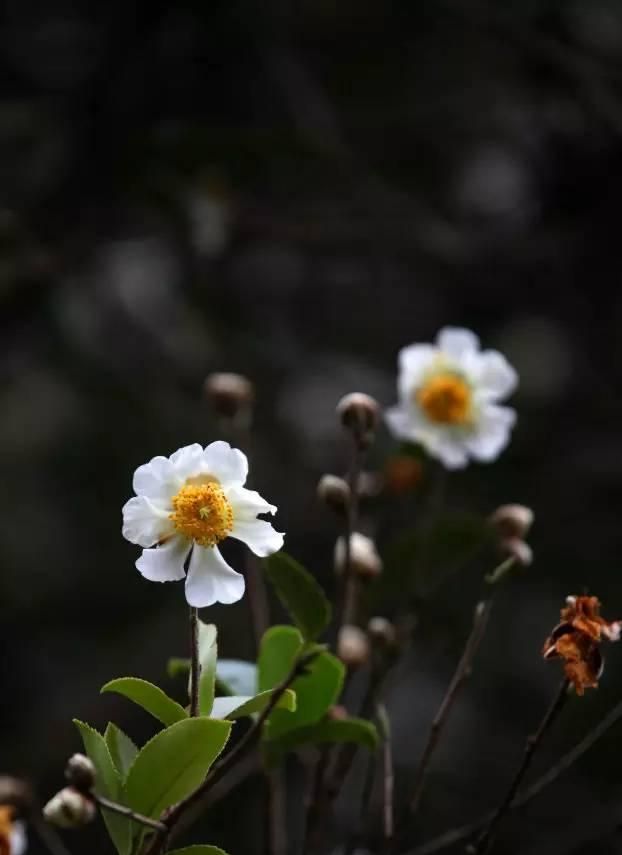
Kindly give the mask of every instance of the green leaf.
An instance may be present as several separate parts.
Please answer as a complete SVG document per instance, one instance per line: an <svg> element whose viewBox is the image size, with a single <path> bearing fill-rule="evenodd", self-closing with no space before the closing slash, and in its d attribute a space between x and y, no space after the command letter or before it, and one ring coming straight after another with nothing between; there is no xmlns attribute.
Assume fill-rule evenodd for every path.
<svg viewBox="0 0 622 855"><path fill-rule="evenodd" d="M311 574L300 564L286 553L280 551L263 560L263 566L281 601L307 641L314 641L323 631L331 619L331 608L325 593Z"/></svg>
<svg viewBox="0 0 622 855"><path fill-rule="evenodd" d="M261 712L270 702L272 695L272 691L266 691L254 696L231 696L215 698L211 714L212 718L233 720ZM288 688L278 701L276 708L292 711L296 710L296 696L294 691Z"/></svg>
<svg viewBox="0 0 622 855"><path fill-rule="evenodd" d="M116 769L121 777L124 782L126 775L138 752L138 749L131 739L119 728L114 723L110 722L107 726L104 736L105 741Z"/></svg>
<svg viewBox="0 0 622 855"><path fill-rule="evenodd" d="M218 847L209 845L194 845L181 849L172 850L167 852L166 855L228 855L225 851Z"/></svg>
<svg viewBox="0 0 622 855"><path fill-rule="evenodd" d="M328 652L320 652L316 658L307 666L306 673L295 680L291 687L296 694L296 711L287 713L277 708L271 715L266 730L267 738L273 739L288 731L318 722L338 698L342 688L345 672L344 666L338 659ZM285 678L290 671L296 658L303 648L303 641L299 631L293 627L276 626L270 628L263 637L259 656L259 687L263 691L273 688Z"/></svg>
<svg viewBox="0 0 622 855"><path fill-rule="evenodd" d="M128 773L125 785L126 801L134 810L154 818L159 816L164 809L181 800L201 784L215 759L223 749L228 739L231 727L229 722L201 717L185 719L156 734L140 751Z"/></svg>
<svg viewBox="0 0 622 855"><path fill-rule="evenodd" d="M143 708L166 726L168 726L187 718L188 714L183 707L171 698L160 688L142 679L129 677L115 679L102 686L101 692L115 692L124 696Z"/></svg>
<svg viewBox="0 0 622 855"><path fill-rule="evenodd" d="M205 624L199 620L199 659L201 670L199 684L199 711L201 715L209 715L214 701L217 657L217 627L213 624Z"/></svg>
<svg viewBox="0 0 622 855"><path fill-rule="evenodd" d="M185 676L189 672L191 665L189 658L172 657L168 659L167 668L167 674L171 679L181 675Z"/></svg>
<svg viewBox="0 0 622 855"><path fill-rule="evenodd" d="M352 717L340 720L333 720L325 718L315 724L293 730L281 735L277 740L279 749L290 749L301 745L331 743L354 743L373 751L377 748L379 740L377 728L372 722L361 718Z"/></svg>
<svg viewBox="0 0 622 855"><path fill-rule="evenodd" d="M74 723L80 732L86 753L93 763L96 771L96 778L95 789L97 793L115 801L121 801L122 787L121 777L114 764L104 737L97 731L88 725L74 718ZM120 855L129 855L132 843L132 829L130 821L125 818L107 811L102 811L102 816L111 839Z"/></svg>

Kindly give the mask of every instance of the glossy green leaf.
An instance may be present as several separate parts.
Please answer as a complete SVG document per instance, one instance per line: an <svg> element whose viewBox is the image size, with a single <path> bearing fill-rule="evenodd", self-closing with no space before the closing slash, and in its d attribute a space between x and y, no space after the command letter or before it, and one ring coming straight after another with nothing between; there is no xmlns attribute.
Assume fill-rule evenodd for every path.
<svg viewBox="0 0 622 855"><path fill-rule="evenodd" d="M172 657L168 659L167 668L167 674L171 679L181 675L186 676L190 670L191 664L189 658Z"/></svg>
<svg viewBox="0 0 622 855"><path fill-rule="evenodd" d="M168 696L163 690L147 681L137 678L127 677L113 680L103 686L100 692L115 692L124 696L143 708L167 727L186 718L188 714L181 705Z"/></svg>
<svg viewBox="0 0 622 855"><path fill-rule="evenodd" d="M171 850L166 853L166 855L228 855L225 851L218 847L209 845L193 845L181 849Z"/></svg>
<svg viewBox="0 0 622 855"><path fill-rule="evenodd" d="M322 633L330 621L331 609L329 602L324 592L312 575L300 564L286 553L280 551L263 560L263 564L266 574L273 585L279 598L307 641L313 641Z"/></svg>
<svg viewBox="0 0 622 855"><path fill-rule="evenodd" d="M123 781L138 752L138 749L131 739L119 728L114 723L110 722L107 726L104 737L113 762Z"/></svg>
<svg viewBox="0 0 622 855"><path fill-rule="evenodd" d="M287 713L277 708L270 716L265 735L272 740L281 734L300 727L316 723L323 717L329 707L337 701L342 688L345 672L343 664L330 653L323 651L307 666L306 673L297 678L291 687L296 694L296 711ZM293 627L276 626L269 629L263 637L259 657L259 684L262 692L275 687L286 677L303 648L303 641L300 632Z"/></svg>
<svg viewBox="0 0 622 855"><path fill-rule="evenodd" d="M201 668L199 684L199 710L201 715L210 715L214 699L217 659L217 627L213 624L205 624L199 620L199 660Z"/></svg>
<svg viewBox="0 0 622 855"><path fill-rule="evenodd" d="M74 719L74 723L79 731L84 745L85 751L95 767L96 773L95 791L106 797L116 801L122 801L122 782L121 777L115 766L104 737L97 731L85 723ZM119 816L108 811L102 811L102 816L109 834L113 843L120 855L129 855L132 843L132 830L130 821L124 817Z"/></svg>
<svg viewBox="0 0 622 855"><path fill-rule="evenodd" d="M222 751L228 739L231 727L229 722L201 717L197 717L178 722L157 734L141 749L128 773L125 785L126 802L135 810L148 816L155 818L166 808L184 798L201 784L215 759Z"/></svg>
<svg viewBox="0 0 622 855"><path fill-rule="evenodd" d="M272 691L266 691L254 696L230 696L215 698L211 714L212 718L233 720L261 712L270 702L272 695ZM296 696L294 691L288 688L278 701L276 708L291 711L296 710Z"/></svg>

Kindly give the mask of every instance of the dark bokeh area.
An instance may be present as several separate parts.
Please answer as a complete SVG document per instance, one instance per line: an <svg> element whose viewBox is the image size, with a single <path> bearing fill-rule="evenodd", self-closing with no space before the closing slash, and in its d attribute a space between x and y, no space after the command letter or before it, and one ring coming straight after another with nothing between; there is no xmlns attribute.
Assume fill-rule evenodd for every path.
<svg viewBox="0 0 622 855"><path fill-rule="evenodd" d="M520 414L511 444L499 461L450 475L445 490L447 509L488 513L501 502L518 501L535 508L534 564L501 590L485 644L435 762L414 843L493 807L559 680L558 666L541 662L540 648L567 593L597 592L608 618L622 617L619 568L622 489L619 199L622 195L622 6L615 0L478 0L241 2L5 2L1 4L0 73L0 440L3 488L0 492L0 768L35 778L45 798L61 786L65 757L80 746L72 716L102 727L111 718L139 740L150 734L150 723L120 698L99 696L99 686L114 676L133 673L162 683L169 654L184 655L188 632L182 587L147 584L133 567L137 549L121 539L121 506L130 495L133 469L154 455L220 436L201 389L208 371L241 371L256 384L257 404L252 443L252 484L279 507L278 527L287 533L286 547L332 588L332 549L338 526L314 496L322 472L344 472L349 454L333 410L340 395L357 389L394 402L397 350L413 341L430 341L443 324L466 325L508 356L522 379L513 403ZM394 728L398 798L404 797L429 724L460 653L489 557L484 555L444 580L425 598L409 564L392 566L374 606L391 616L403 611L408 591L421 614L407 652L388 683L388 704ZM620 729L613 731L539 799L507 821L498 852L602 854L618 852ZM619 698L621 653L612 645L601 688L572 703L535 764L541 770L581 738ZM259 779L248 782L208 819L209 838L235 854L264 852ZM219 625L221 654L250 659L254 644L245 602L202 615ZM411 526L419 507L412 497L371 504L366 524L388 555L398 524ZM357 766L338 805L337 826L356 823L361 769ZM74 852L111 852L101 827L66 836ZM393 442L383 430L370 461L380 467ZM303 797L293 788L292 823Z"/></svg>

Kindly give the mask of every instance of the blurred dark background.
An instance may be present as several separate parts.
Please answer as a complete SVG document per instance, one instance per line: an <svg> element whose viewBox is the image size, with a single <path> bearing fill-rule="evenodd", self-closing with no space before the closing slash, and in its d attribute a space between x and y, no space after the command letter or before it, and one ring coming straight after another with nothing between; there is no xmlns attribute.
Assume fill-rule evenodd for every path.
<svg viewBox="0 0 622 855"><path fill-rule="evenodd" d="M182 587L147 584L132 567L138 550L121 539L120 518L134 468L154 455L219 436L202 391L204 376L217 369L250 375L257 388L252 484L277 505L288 548L332 587L331 554L337 526L313 494L320 473L345 470L348 450L333 409L342 393L367 390L386 405L394 400L397 350L412 341L430 341L443 324L466 325L507 355L520 372L519 419L511 445L494 466L475 465L448 479L447 507L487 513L503 501L520 501L535 508L534 565L502 590L489 635L433 767L418 841L493 806L558 681L557 666L541 663L540 647L567 592L597 592L608 618L622 617L620 510L622 504L620 222L622 187L622 4L616 0L420 0L414 2L283 0L169 3L3 0L0 36L0 444L2 462L0 500L0 768L34 777L44 798L61 786L65 757L80 746L72 715L102 727L110 717L139 740L152 726L123 700L97 694L111 676L134 674L162 682L168 654L185 655L186 615ZM398 790L403 793L466 634L486 561L474 562L438 591L388 689L397 749ZM539 800L506 823L498 852L618 852L620 729L613 732ZM536 763L542 768L578 740L621 695L620 652L612 647L601 689L573 702ZM208 834L236 855L263 851L257 780L248 783L208 820ZM246 602L202 615L219 623L222 654L240 657L254 655ZM409 525L417 500L382 504L376 530L381 551L390 544L396 518ZM101 828L66 837L74 852L111 852ZM393 445L383 432L371 460L379 466ZM337 821L348 824L357 811L345 793ZM392 616L396 599L386 593L376 606Z"/></svg>

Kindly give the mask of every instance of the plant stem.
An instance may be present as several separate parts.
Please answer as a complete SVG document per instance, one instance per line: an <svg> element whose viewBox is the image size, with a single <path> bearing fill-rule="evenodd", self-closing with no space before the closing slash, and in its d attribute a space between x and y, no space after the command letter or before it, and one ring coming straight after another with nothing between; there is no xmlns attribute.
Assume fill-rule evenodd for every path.
<svg viewBox="0 0 622 855"><path fill-rule="evenodd" d="M383 704L378 704L377 713L377 718L381 726L383 738L382 752L383 764L383 824L384 846L385 855L389 855L393 848L394 836L394 807L393 803L394 793L394 775L391 732L390 724L387 711Z"/></svg>
<svg viewBox="0 0 622 855"><path fill-rule="evenodd" d="M167 831L159 833L148 850L148 855L156 855L161 852L165 840L180 832L185 825L186 818L194 808L198 809L218 782L235 766L260 738L264 724L286 691L305 670L308 665L319 655L319 651L314 650L295 661L285 678L273 691L269 702L234 748L230 751L215 764L201 785L164 815L160 819Z"/></svg>
<svg viewBox="0 0 622 855"><path fill-rule="evenodd" d="M475 655L483 639L488 622L492 605L492 596L488 599L480 602L475 609L472 630L467 640L461 657L437 712L432 722L428 736L415 776L414 786L410 806L410 814L415 814L418 809L425 785L432 758L441 738L444 727L461 688L469 675Z"/></svg>
<svg viewBox="0 0 622 855"><path fill-rule="evenodd" d="M269 849L270 855L287 855L288 848L287 835L287 815L286 792L284 785L284 776L283 769L272 769L266 773L269 795Z"/></svg>
<svg viewBox="0 0 622 855"><path fill-rule="evenodd" d="M522 760L503 800L478 839L472 851L474 855L489 852L494 840L494 834L500 823L509 809L517 793L521 783L544 736L554 722L566 701L569 681L564 678L557 693L540 724L536 732L527 738Z"/></svg>
<svg viewBox="0 0 622 855"><path fill-rule="evenodd" d="M191 650L190 695L190 715L194 717L199 715L199 694L200 672L199 647L199 637L198 608L190 607L190 640Z"/></svg>
<svg viewBox="0 0 622 855"><path fill-rule="evenodd" d="M351 551L351 539L358 523L359 503L359 485L365 450L355 434L352 434L352 442L351 459L347 479L350 490L350 494L345 517L344 535L344 556L341 586L336 607L336 636L338 640L340 629L345 625L353 622L356 614L358 586L352 570Z"/></svg>
<svg viewBox="0 0 622 855"><path fill-rule="evenodd" d="M92 792L91 797L101 808L126 817L133 821L162 833L167 831L167 826L162 822L150 818L134 811L130 808L115 802Z"/></svg>
<svg viewBox="0 0 622 855"><path fill-rule="evenodd" d="M519 791L509 807L514 810L523 806L540 794L544 789L554 783L560 775L566 771L576 762L615 724L622 718L622 701L611 710L607 716L576 745L530 786ZM494 811L464 825L448 831L410 851L407 855L431 855L460 841L467 838L484 826L494 817Z"/></svg>
<svg viewBox="0 0 622 855"><path fill-rule="evenodd" d="M28 824L34 829L40 841L51 855L72 855L59 836L55 828L48 823L38 809L34 809L27 817Z"/></svg>
<svg viewBox="0 0 622 855"><path fill-rule="evenodd" d="M265 583L261 567L255 557L248 555L246 562L246 570L245 574L247 593L256 650L259 651L262 638L269 625L269 612L268 601Z"/></svg>

